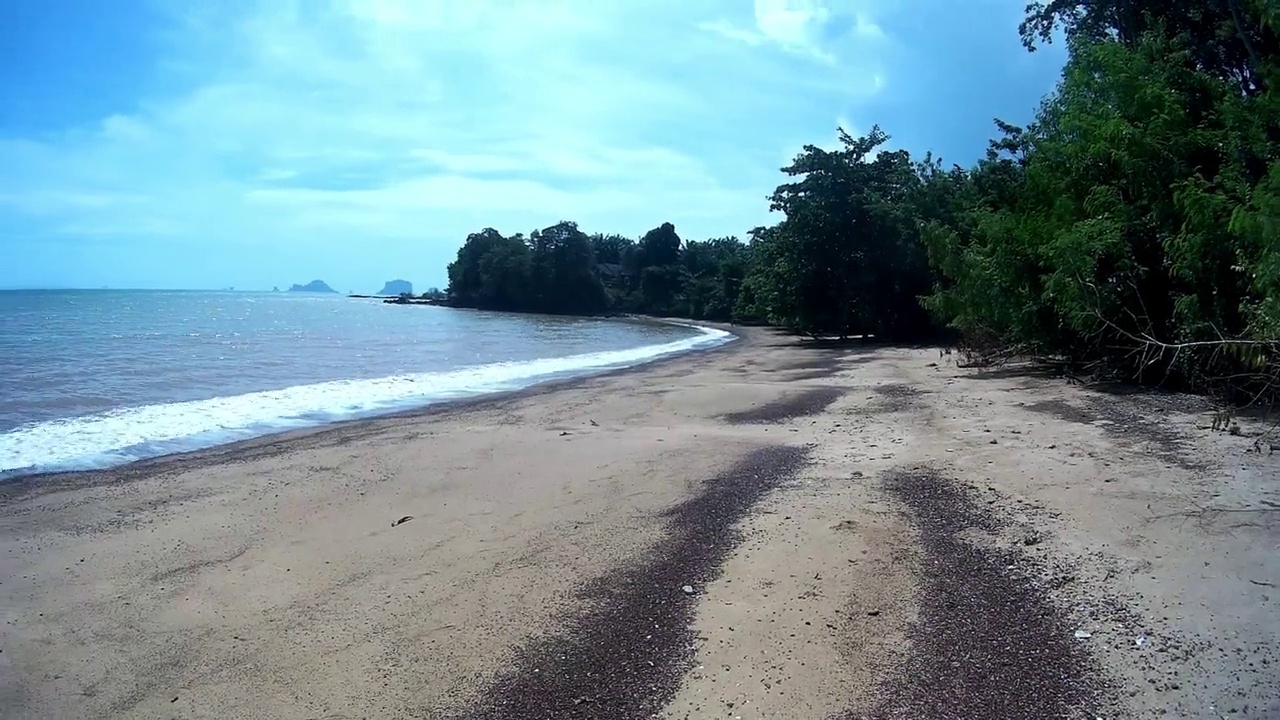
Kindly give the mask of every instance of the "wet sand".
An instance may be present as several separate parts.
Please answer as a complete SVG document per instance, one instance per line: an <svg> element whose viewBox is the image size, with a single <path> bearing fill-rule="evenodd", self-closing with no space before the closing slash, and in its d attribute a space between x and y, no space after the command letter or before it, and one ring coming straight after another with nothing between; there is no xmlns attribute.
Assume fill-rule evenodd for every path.
<svg viewBox="0 0 1280 720"><path fill-rule="evenodd" d="M1197 399L1085 389L1025 369L965 370L928 349L807 347L766 331L744 331L744 342L636 370L440 409L279 436L103 472L42 477L0 485L0 714L5 717L280 718L955 718L1280 717L1280 455L1246 452L1261 424L1245 422L1242 438L1203 429Z"/></svg>

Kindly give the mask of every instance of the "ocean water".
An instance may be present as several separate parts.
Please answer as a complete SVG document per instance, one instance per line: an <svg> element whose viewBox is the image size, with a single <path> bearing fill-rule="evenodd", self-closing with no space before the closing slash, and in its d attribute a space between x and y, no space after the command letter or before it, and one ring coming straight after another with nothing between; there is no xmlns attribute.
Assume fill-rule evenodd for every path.
<svg viewBox="0 0 1280 720"><path fill-rule="evenodd" d="M525 387L539 382L626 367L727 342L733 337L720 330L687 326L491 313L422 306L397 306L333 295L276 292L104 291L0 291L0 478L47 471L99 468L275 432Z"/></svg>

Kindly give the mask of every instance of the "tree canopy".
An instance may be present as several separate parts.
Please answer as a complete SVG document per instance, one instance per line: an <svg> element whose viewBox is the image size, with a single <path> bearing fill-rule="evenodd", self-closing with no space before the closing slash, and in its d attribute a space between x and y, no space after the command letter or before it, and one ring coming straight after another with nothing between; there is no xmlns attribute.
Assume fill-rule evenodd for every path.
<svg viewBox="0 0 1280 720"><path fill-rule="evenodd" d="M972 193L957 222L932 224L924 237L940 282L925 304L968 337L1015 344L1141 380L1205 387L1222 384L1229 378L1253 380L1225 384L1260 392L1276 379L1276 258L1278 251L1275 197L1280 119L1273 86L1277 68L1274 16L1265 14L1261 2L1142 3L1116 1L1093 4L1061 2L1033 6L1022 32L1047 37L1050 20L1065 24L1070 54L1060 82L1027 129L1007 128L985 160L967 174Z"/></svg>
<svg viewBox="0 0 1280 720"><path fill-rule="evenodd" d="M508 237L491 228L469 235L449 269L448 302L457 306L496 310L568 314L637 313L732 321L738 291L747 267L747 246L734 237L684 243L671 223L663 223L636 240L615 234L587 235L570 221L524 235L518 234Z"/></svg>

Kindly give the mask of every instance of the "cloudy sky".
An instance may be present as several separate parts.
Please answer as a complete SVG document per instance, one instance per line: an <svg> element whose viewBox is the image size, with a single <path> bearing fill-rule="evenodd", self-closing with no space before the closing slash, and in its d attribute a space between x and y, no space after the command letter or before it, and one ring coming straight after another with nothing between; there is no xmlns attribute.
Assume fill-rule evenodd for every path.
<svg viewBox="0 0 1280 720"><path fill-rule="evenodd" d="M468 233L492 225L507 234L574 219L586 230L636 235L669 220L686 239L738 234L771 220L765 198L782 177L778 171L803 144L831 145L838 125L857 135L877 122L893 136L892 145L967 165L983 153L994 116L1022 123L1053 85L1063 58L1061 47L1027 54L1016 32L1024 0L601 0L3 0L0 14L0 287L272 288L322 277L340 290L375 291L386 278L405 277L421 288L445 283L444 268Z"/></svg>

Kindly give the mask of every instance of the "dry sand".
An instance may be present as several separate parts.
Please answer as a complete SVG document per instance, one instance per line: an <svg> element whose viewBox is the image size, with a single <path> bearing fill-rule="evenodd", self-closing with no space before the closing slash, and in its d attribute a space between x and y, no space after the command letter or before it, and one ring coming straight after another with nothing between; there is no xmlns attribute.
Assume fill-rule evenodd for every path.
<svg viewBox="0 0 1280 720"><path fill-rule="evenodd" d="M733 346L632 371L436 411L342 425L101 472L34 478L0 486L0 715L18 718L885 718L1280 718L1280 454L1247 452L1262 424L1245 421L1242 437L1208 431L1196 399L1086 389L1027 371L964 371L932 349L802 348L788 339L755 330Z"/></svg>

